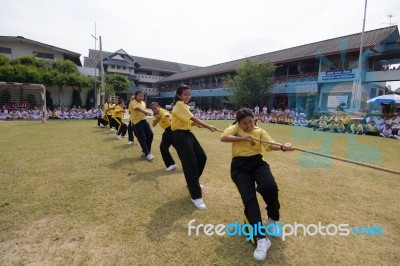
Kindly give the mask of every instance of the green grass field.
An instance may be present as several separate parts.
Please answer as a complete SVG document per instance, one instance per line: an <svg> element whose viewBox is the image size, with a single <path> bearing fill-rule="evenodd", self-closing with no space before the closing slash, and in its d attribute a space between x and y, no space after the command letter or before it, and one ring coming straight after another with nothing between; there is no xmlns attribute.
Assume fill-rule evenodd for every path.
<svg viewBox="0 0 400 266"><path fill-rule="evenodd" d="M243 221L243 206L239 195L230 177L230 144L219 142L220 133L196 128L194 132L205 150L208 160L201 182L204 186L203 197L208 208L205 212L197 210L191 202L179 160L174 149L172 153L178 164L178 170L167 173L158 148L162 131L159 126L154 129L153 153L156 159L151 163L140 158L141 147L126 145L128 139L119 140L108 130L95 128L96 121L50 121L44 124L37 122L0 122L0 265L206 265L392 265L400 265L400 176L350 164L298 152L270 152L265 154L280 189L281 217L282 224L349 224L349 229L361 226L382 226L383 236L350 235L346 236L290 236L284 241L273 238L266 262L256 262L253 258L254 246L245 241L245 236L188 236L188 222L196 218L195 224L225 224ZM292 142L295 146L364 162L399 171L400 141L376 137L341 135L279 125L261 124L277 142ZM228 126L228 121L209 121L222 130Z"/></svg>

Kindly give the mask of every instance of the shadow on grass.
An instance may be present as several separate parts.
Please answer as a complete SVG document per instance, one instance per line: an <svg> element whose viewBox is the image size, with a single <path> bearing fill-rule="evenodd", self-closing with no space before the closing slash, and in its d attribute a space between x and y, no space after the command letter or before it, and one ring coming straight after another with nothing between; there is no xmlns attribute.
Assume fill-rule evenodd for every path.
<svg viewBox="0 0 400 266"><path fill-rule="evenodd" d="M137 145L133 146L134 145L128 145L125 141L120 143L122 144L121 145L115 146L114 145L113 149L118 150L125 150L130 149L134 150L132 149Z"/></svg>
<svg viewBox="0 0 400 266"><path fill-rule="evenodd" d="M140 158L128 157L124 157L126 158L119 159L109 164L108 167L112 169L120 169L118 170L123 171L127 168L129 168L128 174L129 173L136 173L137 171L137 170L133 164L133 163L143 160Z"/></svg>
<svg viewBox="0 0 400 266"><path fill-rule="evenodd" d="M141 175L135 171L128 173L129 176L132 176L131 181L133 183L139 182L139 181L151 183L154 188L158 191L160 191L160 182L159 178L162 178L168 175L172 175L176 173L176 171L167 172L163 169L158 169L148 173L144 176Z"/></svg>
<svg viewBox="0 0 400 266"><path fill-rule="evenodd" d="M107 137L102 140L105 142L110 142L119 141L114 137L116 136L109 136L111 137Z"/></svg>
<svg viewBox="0 0 400 266"><path fill-rule="evenodd" d="M218 256L224 258L228 261L234 260L235 261L234 265L258 265L266 263L269 265L287 265L286 258L284 254L285 242L279 239L273 237L269 237L272 243L271 247L268 251L266 260L258 262L254 259L253 254L256 246L247 241L245 236L234 236L232 237L223 237L219 238L220 244L215 250L215 254L218 254Z"/></svg>
<svg viewBox="0 0 400 266"><path fill-rule="evenodd" d="M174 223L183 217L190 216L195 210L194 206L190 201L188 196L186 196L181 198L169 201L169 202L157 208L151 216L149 222L146 227L146 234L149 240L153 242L165 241L168 235L181 230L188 230L185 228L180 228Z"/></svg>

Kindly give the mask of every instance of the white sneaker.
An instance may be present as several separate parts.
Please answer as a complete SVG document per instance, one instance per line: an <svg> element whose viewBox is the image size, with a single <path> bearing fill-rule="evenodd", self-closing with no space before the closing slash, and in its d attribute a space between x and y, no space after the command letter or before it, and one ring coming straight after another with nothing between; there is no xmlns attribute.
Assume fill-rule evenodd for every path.
<svg viewBox="0 0 400 266"><path fill-rule="evenodd" d="M129 145L133 145L135 143L132 141L128 141L127 145L128 144Z"/></svg>
<svg viewBox="0 0 400 266"><path fill-rule="evenodd" d="M121 140L121 135L116 135L116 138L119 140Z"/></svg>
<svg viewBox="0 0 400 266"><path fill-rule="evenodd" d="M146 158L148 161L152 161L154 158L155 157L151 154L148 154L146 157Z"/></svg>
<svg viewBox="0 0 400 266"><path fill-rule="evenodd" d="M276 237L280 237L281 235L281 233L277 224L276 225L276 221L272 219L267 216L267 231L266 233L271 236Z"/></svg>
<svg viewBox="0 0 400 266"><path fill-rule="evenodd" d="M172 171L176 169L177 169L177 165L176 164L172 164L174 165L171 165L164 170L166 171L169 172L167 171Z"/></svg>
<svg viewBox="0 0 400 266"><path fill-rule="evenodd" d="M140 157L142 158L146 157L145 153L143 152L141 152Z"/></svg>
<svg viewBox="0 0 400 266"><path fill-rule="evenodd" d="M267 256L267 252L268 250L271 246L271 242L270 240L266 238L262 238L262 239L257 240L257 247L255 251L254 252L254 258L259 261L265 260Z"/></svg>
<svg viewBox="0 0 400 266"><path fill-rule="evenodd" d="M191 199L191 200L197 209L202 210L208 209L207 208L202 198L198 198L200 199L194 199L196 200Z"/></svg>

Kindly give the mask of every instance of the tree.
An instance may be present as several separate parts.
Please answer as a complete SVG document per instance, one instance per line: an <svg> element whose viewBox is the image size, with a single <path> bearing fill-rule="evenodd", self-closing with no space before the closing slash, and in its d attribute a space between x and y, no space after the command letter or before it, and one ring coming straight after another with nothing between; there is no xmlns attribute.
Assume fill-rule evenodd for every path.
<svg viewBox="0 0 400 266"><path fill-rule="evenodd" d="M251 104L249 105L261 104L264 96L273 87L274 81L273 75L276 68L273 64L268 62L266 63L260 64L255 61L247 58L244 63L237 69L237 75L233 77L227 76L225 79L223 87L231 93L229 97L229 102L237 104L241 106Z"/></svg>
<svg viewBox="0 0 400 266"><path fill-rule="evenodd" d="M123 92L128 91L131 87L131 83L127 77L123 75L117 74L107 74L109 75L105 75L106 91L110 94L117 92Z"/></svg>
<svg viewBox="0 0 400 266"><path fill-rule="evenodd" d="M91 87L93 83L90 78L80 74L76 65L71 60L56 60L56 61L40 59L33 56L25 56L9 61L5 56L0 56L0 81L30 83L41 83L45 85L71 86L75 86L80 88L85 87Z"/></svg>

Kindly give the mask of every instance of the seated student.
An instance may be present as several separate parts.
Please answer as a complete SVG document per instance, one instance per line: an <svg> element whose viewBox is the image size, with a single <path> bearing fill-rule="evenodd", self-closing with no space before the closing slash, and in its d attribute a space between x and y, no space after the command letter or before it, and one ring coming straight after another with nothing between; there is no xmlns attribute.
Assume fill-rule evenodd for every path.
<svg viewBox="0 0 400 266"><path fill-rule="evenodd" d="M32 110L31 111L30 117L35 120L37 120L41 118L41 112L36 105L35 107L34 105L34 109Z"/></svg>
<svg viewBox="0 0 400 266"><path fill-rule="evenodd" d="M274 113L271 117L270 122L271 123L277 123L276 115Z"/></svg>
<svg viewBox="0 0 400 266"><path fill-rule="evenodd" d="M295 126L300 126L300 121L301 120L297 119L297 117L294 117L292 121L292 125Z"/></svg>
<svg viewBox="0 0 400 266"><path fill-rule="evenodd" d="M379 135L379 131L376 125L374 120L371 119L366 125L365 128L365 134L368 135L377 136Z"/></svg>
<svg viewBox="0 0 400 266"><path fill-rule="evenodd" d="M383 132L382 131L385 127L385 123L386 117L384 116L382 117L378 117L377 122L376 120L376 125L379 131L379 132Z"/></svg>
<svg viewBox="0 0 400 266"><path fill-rule="evenodd" d="M342 121L340 120L338 120L338 123L336 127L336 132L339 133L345 133L346 129Z"/></svg>
<svg viewBox="0 0 400 266"><path fill-rule="evenodd" d="M293 122L291 116L286 116L284 124L285 123L287 125L292 125Z"/></svg>
<svg viewBox="0 0 400 266"><path fill-rule="evenodd" d="M333 120L330 120L332 121L328 124L328 128L330 132L336 132L337 127L337 123Z"/></svg>
<svg viewBox="0 0 400 266"><path fill-rule="evenodd" d="M284 124L285 123L285 119L283 115L282 115L278 117L277 123L280 124Z"/></svg>
<svg viewBox="0 0 400 266"><path fill-rule="evenodd" d="M57 111L56 107L55 109L54 107L53 111L51 111L49 118L50 119L60 119L58 116Z"/></svg>
<svg viewBox="0 0 400 266"><path fill-rule="evenodd" d="M363 133L363 128L362 124L358 123L360 122L356 120L353 124L352 123L349 130L351 134L355 134L362 135Z"/></svg>
<svg viewBox="0 0 400 266"><path fill-rule="evenodd" d="M319 131L324 131L328 130L328 126L326 121L325 120L323 116L322 117L321 115L320 120L318 123L318 127L314 128L314 130Z"/></svg>
<svg viewBox="0 0 400 266"><path fill-rule="evenodd" d="M309 125L308 124L307 120L303 117L302 116L299 120L299 126L305 127Z"/></svg>
<svg viewBox="0 0 400 266"><path fill-rule="evenodd" d="M346 115L348 114L343 114L342 118L340 118L340 119L345 127L347 131L349 128L350 118Z"/></svg>
<svg viewBox="0 0 400 266"><path fill-rule="evenodd" d="M308 122L307 126L311 128L313 128L313 129L318 127L318 120L314 118L311 118Z"/></svg>
<svg viewBox="0 0 400 266"><path fill-rule="evenodd" d="M386 124L384 129L381 131L380 136L387 138L392 138L393 136L392 131L390 127L390 125Z"/></svg>
<svg viewBox="0 0 400 266"><path fill-rule="evenodd" d="M9 113L5 105L4 105L0 111L0 120L6 120L8 116L8 112Z"/></svg>
<svg viewBox="0 0 400 266"><path fill-rule="evenodd" d="M391 125L391 128L394 134L396 132L400 129L400 119L398 115L396 114L392 116L392 117L388 123L389 124Z"/></svg>
<svg viewBox="0 0 400 266"><path fill-rule="evenodd" d="M332 115L328 120L328 122L332 123L333 121L336 125L338 121L339 120L337 116L335 115L337 114L332 114Z"/></svg>

